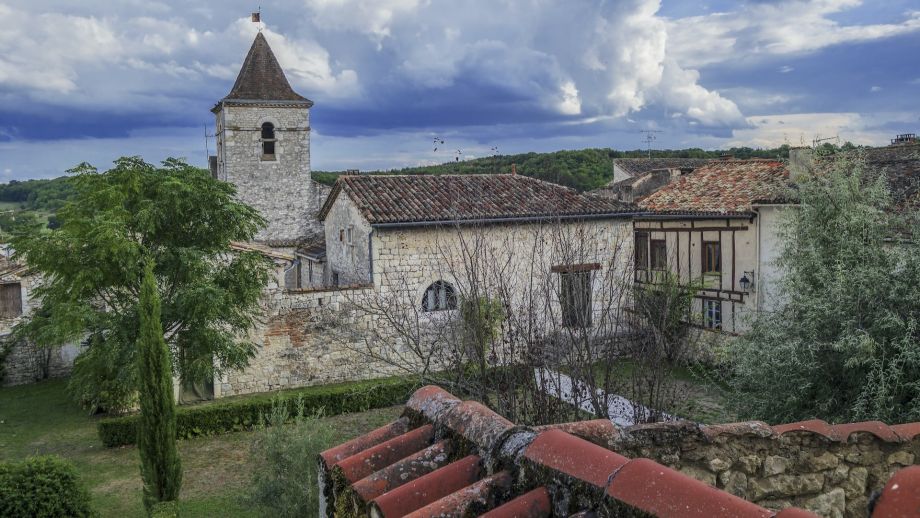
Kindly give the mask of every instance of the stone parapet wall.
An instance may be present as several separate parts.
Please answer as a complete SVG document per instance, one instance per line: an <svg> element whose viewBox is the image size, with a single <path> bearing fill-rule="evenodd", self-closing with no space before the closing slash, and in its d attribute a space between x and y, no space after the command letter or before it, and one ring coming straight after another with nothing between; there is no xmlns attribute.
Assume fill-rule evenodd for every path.
<svg viewBox="0 0 920 518"><path fill-rule="evenodd" d="M570 432L629 457L649 458L717 488L768 508L780 509L792 506L804 508L826 517L864 517L874 492L880 490L895 471L920 461L920 423L888 426L880 421L833 426L818 420L771 427L763 422L749 422L723 425L701 426L687 422L636 425L620 432L603 422L576 423Z"/></svg>
<svg viewBox="0 0 920 518"><path fill-rule="evenodd" d="M354 329L368 328L375 319L369 315L360 316L349 310L349 297L359 297L374 289L366 286L351 286L332 289L287 291L275 290L266 296L263 321L251 331L250 337L257 346L257 354L246 369L227 373L215 382L215 396L219 397L339 382L383 377L402 373L384 362L375 361L367 349L370 345L354 334Z"/></svg>

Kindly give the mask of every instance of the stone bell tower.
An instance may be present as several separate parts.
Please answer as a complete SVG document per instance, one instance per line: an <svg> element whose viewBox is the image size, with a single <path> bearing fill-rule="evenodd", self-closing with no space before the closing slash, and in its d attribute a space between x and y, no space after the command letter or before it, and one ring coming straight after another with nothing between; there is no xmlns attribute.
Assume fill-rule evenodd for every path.
<svg viewBox="0 0 920 518"><path fill-rule="evenodd" d="M267 225L256 237L256 241L277 247L292 247L316 237L323 230L315 216L321 202L319 198L325 189L311 181L310 170L310 123L309 112L313 102L293 91L262 32L256 37L229 94L218 102L212 110L216 117L216 178L235 184L238 198L258 210L267 221Z"/></svg>

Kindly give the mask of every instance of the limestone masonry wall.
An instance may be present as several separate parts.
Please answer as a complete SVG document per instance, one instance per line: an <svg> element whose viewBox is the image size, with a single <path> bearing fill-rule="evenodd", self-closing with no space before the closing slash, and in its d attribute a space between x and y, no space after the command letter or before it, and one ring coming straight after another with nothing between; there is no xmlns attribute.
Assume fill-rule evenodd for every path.
<svg viewBox="0 0 920 518"><path fill-rule="evenodd" d="M816 420L771 427L761 421L701 427L692 423L662 423L630 427L623 432L604 435L588 431L586 438L628 457L646 457L682 472L696 479L767 508L779 509L794 506L804 508L826 517L864 517L872 494L881 489L893 473L906 466L918 463L920 456L920 423L888 426L880 422L871 422L832 426L823 421Z"/></svg>
<svg viewBox="0 0 920 518"><path fill-rule="evenodd" d="M269 225L256 236L257 241L277 241L292 240L319 233L323 229L314 216L322 202L318 190L322 190L310 179L310 141L309 110L304 107L225 106L217 113L218 179L232 183L237 187L239 199L258 210ZM267 121L275 127L275 160L263 160L262 150L261 125Z"/></svg>
<svg viewBox="0 0 920 518"><path fill-rule="evenodd" d="M358 316L348 309L347 300L373 289L365 286L356 286L325 290L285 291L277 288L269 292L265 300L263 322L251 331L250 337L257 346L257 354L246 369L227 373L215 381L215 397L219 397L355 380L377 378L400 373L387 365L373 360L365 352L368 345L349 332L355 324L368 327L374 319L368 315Z"/></svg>

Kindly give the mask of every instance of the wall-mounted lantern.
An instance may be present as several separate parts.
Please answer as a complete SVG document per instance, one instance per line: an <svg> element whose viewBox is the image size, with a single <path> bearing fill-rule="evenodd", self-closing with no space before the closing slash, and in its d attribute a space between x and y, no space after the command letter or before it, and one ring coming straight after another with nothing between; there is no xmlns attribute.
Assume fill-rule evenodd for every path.
<svg viewBox="0 0 920 518"><path fill-rule="evenodd" d="M743 292L747 293L754 290L754 271L745 271L739 281L739 284Z"/></svg>

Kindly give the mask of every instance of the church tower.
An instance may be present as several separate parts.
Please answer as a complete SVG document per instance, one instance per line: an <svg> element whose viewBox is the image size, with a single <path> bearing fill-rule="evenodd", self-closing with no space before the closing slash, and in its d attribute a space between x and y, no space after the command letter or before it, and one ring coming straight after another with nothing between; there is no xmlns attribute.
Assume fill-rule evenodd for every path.
<svg viewBox="0 0 920 518"><path fill-rule="evenodd" d="M323 189L310 179L310 123L309 112L313 102L293 91L262 32L255 38L230 93L216 104L212 110L216 118L216 178L235 184L239 199L258 210L267 221L267 225L256 237L257 241L276 247L291 247L315 237L323 229L315 217Z"/></svg>

